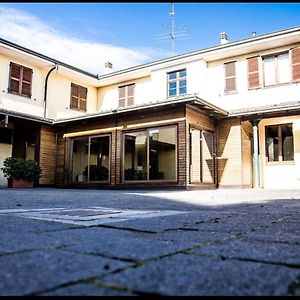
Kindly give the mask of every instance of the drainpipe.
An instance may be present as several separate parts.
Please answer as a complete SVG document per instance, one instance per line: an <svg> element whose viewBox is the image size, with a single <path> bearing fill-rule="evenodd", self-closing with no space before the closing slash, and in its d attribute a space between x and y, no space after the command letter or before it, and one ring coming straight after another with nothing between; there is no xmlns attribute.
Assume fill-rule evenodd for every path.
<svg viewBox="0 0 300 300"><path fill-rule="evenodd" d="M251 123L253 127L253 144L254 148L253 155L253 162L254 180L254 188L257 189L259 188L259 163L258 144L258 124L260 120L258 119L254 119L256 120L252 120Z"/></svg>
<svg viewBox="0 0 300 300"><path fill-rule="evenodd" d="M46 76L45 81L44 99L44 118L46 118L46 112L47 98L47 94L48 80L50 74L52 74L50 73L56 69L57 71L58 69L58 64L55 64L55 66L49 70Z"/></svg>

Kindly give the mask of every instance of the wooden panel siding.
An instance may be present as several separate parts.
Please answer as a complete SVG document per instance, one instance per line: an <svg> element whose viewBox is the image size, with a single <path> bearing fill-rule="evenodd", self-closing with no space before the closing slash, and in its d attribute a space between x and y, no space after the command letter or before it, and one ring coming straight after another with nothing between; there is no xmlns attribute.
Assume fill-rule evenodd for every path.
<svg viewBox="0 0 300 300"><path fill-rule="evenodd" d="M45 125L42 125L40 132L40 143L39 160L40 166L42 169L41 177L38 184L45 185L54 185L55 183L56 156L56 129Z"/></svg>
<svg viewBox="0 0 300 300"><path fill-rule="evenodd" d="M64 176L65 156L65 140L63 137L63 132L61 129L58 133L57 145L57 149L56 168L56 180L55 184L58 186L64 186Z"/></svg>
<svg viewBox="0 0 300 300"><path fill-rule="evenodd" d="M231 118L233 119L218 120L218 142L217 146L218 172L218 182L220 187L242 187L242 173L241 166L242 168L241 139L241 126L239 118Z"/></svg>

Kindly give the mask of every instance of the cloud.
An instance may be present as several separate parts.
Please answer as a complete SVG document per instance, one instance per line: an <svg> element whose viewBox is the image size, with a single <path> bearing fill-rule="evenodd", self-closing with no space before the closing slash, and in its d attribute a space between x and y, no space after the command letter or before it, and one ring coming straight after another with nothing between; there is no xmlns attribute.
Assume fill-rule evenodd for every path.
<svg viewBox="0 0 300 300"><path fill-rule="evenodd" d="M104 73L104 64L108 61L112 62L114 71L134 66L145 63L168 56L168 53L165 53L158 49L145 47L131 48L121 47L96 41L90 41L74 36L70 36L58 31L52 26L32 15L16 9L6 8L0 6L0 37L35 51L85 70L100 75Z"/></svg>

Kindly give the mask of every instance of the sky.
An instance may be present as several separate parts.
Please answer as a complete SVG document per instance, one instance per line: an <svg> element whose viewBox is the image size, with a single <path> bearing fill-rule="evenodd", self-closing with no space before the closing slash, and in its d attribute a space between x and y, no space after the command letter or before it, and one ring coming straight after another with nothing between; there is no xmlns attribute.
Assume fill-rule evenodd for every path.
<svg viewBox="0 0 300 300"><path fill-rule="evenodd" d="M228 3L206 2L175 2L174 11L175 33L184 35L175 39L175 51L172 51L172 44L170 36L171 30L170 2L119 3L115 2L83 3L0 3L0 37L95 74L103 75L105 62L109 61L113 63L113 71L123 69L175 55L219 45L219 36L221 32L226 32L230 42L251 37L253 30L258 35L264 34L293 27L300 26L300 3L286 2L265 3L253 2Z"/></svg>

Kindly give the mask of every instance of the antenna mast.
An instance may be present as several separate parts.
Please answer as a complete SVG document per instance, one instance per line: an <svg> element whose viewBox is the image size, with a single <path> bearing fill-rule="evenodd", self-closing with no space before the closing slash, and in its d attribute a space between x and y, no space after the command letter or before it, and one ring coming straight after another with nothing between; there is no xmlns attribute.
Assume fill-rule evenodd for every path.
<svg viewBox="0 0 300 300"><path fill-rule="evenodd" d="M172 22L171 25L171 32L170 36L171 34L172 48L172 52L175 53L175 9L174 2L171 2L170 7L170 14Z"/></svg>
<svg viewBox="0 0 300 300"><path fill-rule="evenodd" d="M174 2L171 2L169 6L169 14L171 17L171 23L172 24L161 26L168 29L168 33L166 33L156 34L156 38L162 42L164 41L168 41L168 43L171 37L172 49L172 54L175 55L175 41L189 38L187 33L186 32L186 28L182 28L181 26L181 31L177 29L180 29L180 27L175 26L175 7Z"/></svg>

